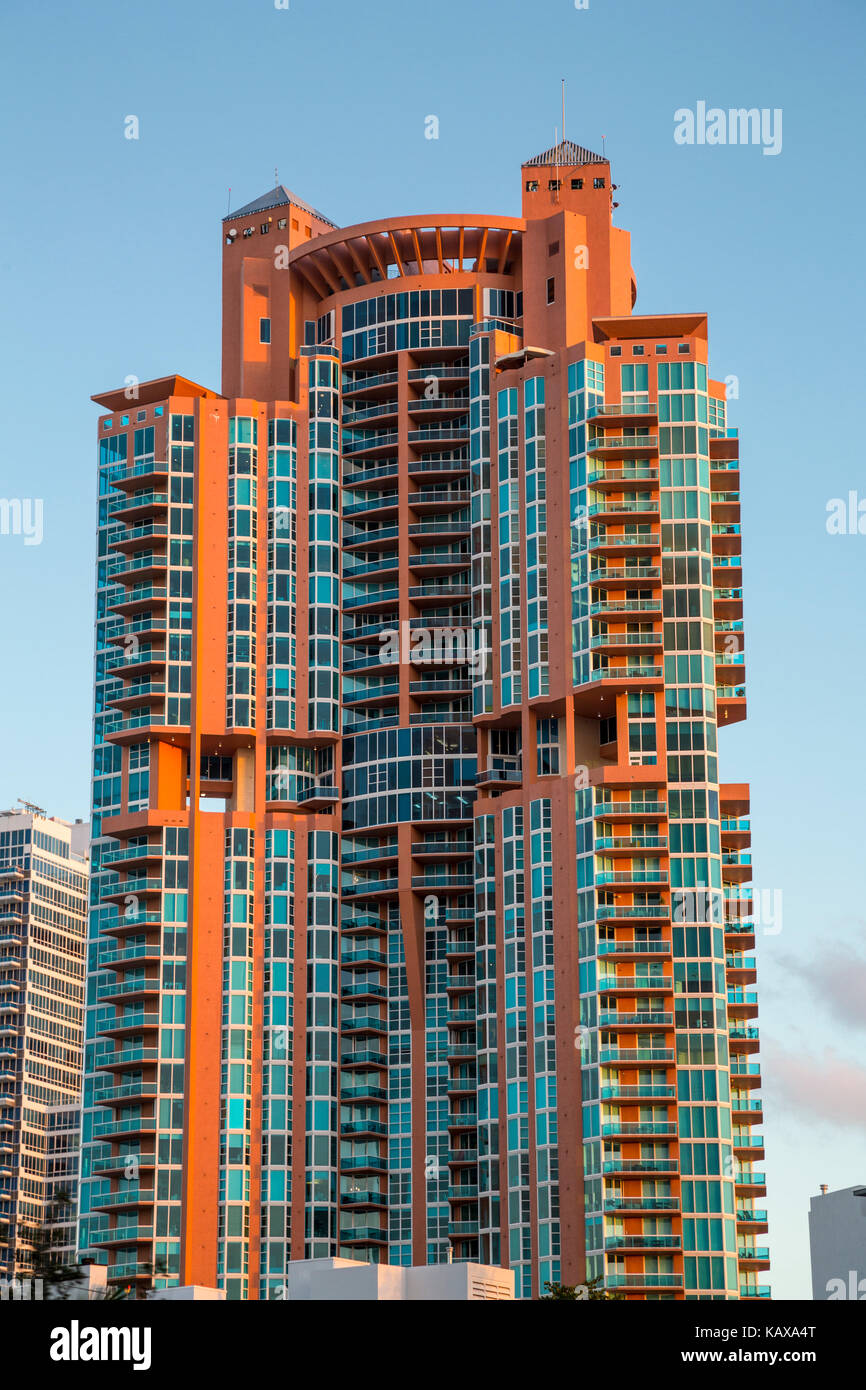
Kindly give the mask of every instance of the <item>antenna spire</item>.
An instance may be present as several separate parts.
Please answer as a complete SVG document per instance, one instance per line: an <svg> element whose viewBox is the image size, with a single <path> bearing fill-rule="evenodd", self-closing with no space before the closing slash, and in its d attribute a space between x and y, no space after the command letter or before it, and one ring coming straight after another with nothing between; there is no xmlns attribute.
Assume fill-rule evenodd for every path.
<svg viewBox="0 0 866 1390"><path fill-rule="evenodd" d="M565 78L563 78L561 82L562 106L562 141L565 142Z"/></svg>

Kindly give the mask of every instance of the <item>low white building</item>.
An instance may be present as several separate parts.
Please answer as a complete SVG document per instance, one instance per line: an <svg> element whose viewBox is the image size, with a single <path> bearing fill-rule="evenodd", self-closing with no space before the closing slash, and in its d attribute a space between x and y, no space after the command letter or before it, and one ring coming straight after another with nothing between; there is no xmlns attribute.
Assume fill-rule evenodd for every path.
<svg viewBox="0 0 866 1390"><path fill-rule="evenodd" d="M391 1301L414 1300L477 1301L513 1300L515 1296L515 1278L513 1270L472 1263L458 1263L411 1267L372 1263L342 1258L322 1258L288 1263L284 1297L290 1300L325 1301Z"/></svg>

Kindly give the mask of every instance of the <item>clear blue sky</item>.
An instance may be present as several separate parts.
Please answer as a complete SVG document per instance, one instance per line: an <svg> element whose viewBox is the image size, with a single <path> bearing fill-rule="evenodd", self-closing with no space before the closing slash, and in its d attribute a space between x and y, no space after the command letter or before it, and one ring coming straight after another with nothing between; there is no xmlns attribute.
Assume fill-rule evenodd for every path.
<svg viewBox="0 0 866 1390"><path fill-rule="evenodd" d="M734 0L715 8L689 0L591 0L587 11L565 0L439 0L435 6L398 0L294 0L282 11L269 0L153 0L147 5L48 2L7 8L3 25L3 301L1 497L44 499L44 542L27 548L20 536L0 536L4 676L0 690L0 806L24 796L65 817L88 814L92 655L96 391L173 372L219 387L219 231L230 185L235 208L281 180L339 224L413 211L520 212L519 162L550 146L560 118L560 78L568 79L566 135L596 150L605 136L621 204L616 219L632 233L640 312L708 310L713 375L740 379L730 419L742 432L749 721L721 738L722 777L752 781L755 886L784 892L783 932L759 941L773 1287L777 1297L809 1298L806 1210L821 1181L835 1188L866 1182L866 912L864 902L863 606L866 536L828 536L826 502L865 485L861 423L852 408L863 386L855 334L864 320L863 61L866 15L862 0ZM783 109L783 152L768 158L756 147L679 146L673 139L675 110L707 106ZM140 140L124 139L125 116L139 117ZM438 115L440 139L424 139L424 118Z"/></svg>

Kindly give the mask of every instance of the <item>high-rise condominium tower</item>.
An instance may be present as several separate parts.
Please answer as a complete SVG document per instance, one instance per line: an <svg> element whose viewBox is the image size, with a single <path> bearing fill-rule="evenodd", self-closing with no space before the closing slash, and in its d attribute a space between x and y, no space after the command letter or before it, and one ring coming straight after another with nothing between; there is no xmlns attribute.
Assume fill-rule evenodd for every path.
<svg viewBox="0 0 866 1390"><path fill-rule="evenodd" d="M758 1296L759 1158L753 930L748 911L748 787L719 783L717 730L745 717L737 440L726 424L725 388L708 376L705 314L635 315L628 233L613 227L609 164L569 141L524 164L522 216L401 216L340 229L280 185L224 220L222 394L175 376L100 394L93 896L81 1247L107 1260L112 1281L224 1285L230 1297L283 1297L286 1259L342 1255L408 1265L468 1259L514 1267L520 1297L596 1275L636 1299Z"/></svg>
<svg viewBox="0 0 866 1390"><path fill-rule="evenodd" d="M26 802L25 809L0 811L0 1280L29 1279L46 1257L68 1264L74 1255L74 1239L83 1030L88 871L87 856L88 825L56 819Z"/></svg>

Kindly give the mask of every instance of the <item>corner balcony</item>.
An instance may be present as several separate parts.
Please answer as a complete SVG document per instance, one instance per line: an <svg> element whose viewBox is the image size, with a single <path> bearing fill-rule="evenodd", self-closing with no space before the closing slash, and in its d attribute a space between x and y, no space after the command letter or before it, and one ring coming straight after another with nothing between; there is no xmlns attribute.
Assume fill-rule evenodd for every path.
<svg viewBox="0 0 866 1390"><path fill-rule="evenodd" d="M742 1057L732 1056L730 1067L732 1081L739 1088L760 1088L762 1084L762 1079L760 1063L747 1061Z"/></svg>
<svg viewBox="0 0 866 1390"><path fill-rule="evenodd" d="M167 588L163 585L144 584L135 586L116 598L112 598L107 605L110 612L123 614L129 616L156 607L163 608L167 599Z"/></svg>
<svg viewBox="0 0 866 1390"><path fill-rule="evenodd" d="M379 463L374 462L370 467L351 469L345 467L341 481L342 486L348 488L383 483L388 484L399 476L400 468L396 459L389 459Z"/></svg>
<svg viewBox="0 0 866 1390"><path fill-rule="evenodd" d="M159 976L155 976L136 980L121 982L117 981L99 985L96 991L97 1004L125 1004L151 1001L159 996L161 986Z"/></svg>
<svg viewBox="0 0 866 1390"><path fill-rule="evenodd" d="M394 524L362 530L356 529L349 532L344 531L341 544L344 551L351 552L363 550L379 550L387 542L391 542L399 538L400 531L398 526Z"/></svg>
<svg viewBox="0 0 866 1390"><path fill-rule="evenodd" d="M102 1057L94 1063L94 1070L114 1073L144 1066L154 1065L159 1061L158 1048L139 1046L118 1049L106 1056Z"/></svg>
<svg viewBox="0 0 866 1390"><path fill-rule="evenodd" d="M110 520L122 520L127 523L143 521L145 518L166 512L168 505L168 493L162 490L144 489L127 494L123 493L115 497L108 497L107 515Z"/></svg>
<svg viewBox="0 0 866 1390"><path fill-rule="evenodd" d="M364 498L352 503L345 504L342 509L342 518L344 522L348 520L362 517L373 519L397 514L399 506L399 493L395 490L388 489L379 492L371 498Z"/></svg>
<svg viewBox="0 0 866 1390"><path fill-rule="evenodd" d="M768 1214L766 1209L751 1207L737 1207L736 1216L738 1235L747 1234L757 1235L765 1233L768 1229Z"/></svg>
<svg viewBox="0 0 866 1390"><path fill-rule="evenodd" d="M117 901L121 903L131 896L136 898L149 897L162 892L162 881L160 877L129 877L126 881L117 883L106 887L102 890L101 897L103 902Z"/></svg>
<svg viewBox="0 0 866 1390"><path fill-rule="evenodd" d="M139 682L121 687L117 692L106 695L105 703L107 708L124 709L135 709L140 706L149 705L156 722L163 723L163 705L166 692L165 682Z"/></svg>
<svg viewBox="0 0 866 1390"><path fill-rule="evenodd" d="M122 1107L138 1103L144 1100L154 1100L158 1090L156 1080L137 1080L107 1088L94 1095L94 1104L103 1106Z"/></svg>
<svg viewBox="0 0 866 1390"><path fill-rule="evenodd" d="M364 876L356 875L353 881L341 884L340 892L343 899L358 897L369 898L390 897L397 893L399 886L399 878L395 875L390 876L376 875Z"/></svg>
<svg viewBox="0 0 866 1390"><path fill-rule="evenodd" d="M97 1117L93 1120L93 1141L117 1141L135 1137L154 1135L156 1131L156 1116L136 1116L120 1119L101 1120Z"/></svg>
<svg viewBox="0 0 866 1390"><path fill-rule="evenodd" d="M125 1173L128 1169L131 1155L125 1154L118 1154L92 1160L92 1172L94 1176L115 1176ZM150 1171L155 1168L156 1160L155 1152L139 1152L134 1155L136 1164L139 1171Z"/></svg>
<svg viewBox="0 0 866 1390"><path fill-rule="evenodd" d="M371 404L358 403L358 405L344 409L342 413L342 425L344 429L365 421L374 420L380 423L392 419L396 420L399 410L399 403L396 397Z"/></svg>
<svg viewBox="0 0 866 1390"><path fill-rule="evenodd" d="M739 1197L746 1196L766 1196L766 1173L742 1168L734 1174L735 1190Z"/></svg>
<svg viewBox="0 0 866 1390"><path fill-rule="evenodd" d="M168 565L167 554L158 552L150 552L146 554L108 561L106 565L106 582L133 585L148 581L158 581L164 578Z"/></svg>
<svg viewBox="0 0 866 1390"><path fill-rule="evenodd" d="M716 557L722 558L735 556L739 559L741 555L741 525L737 523L731 523L713 522L711 526L713 563L717 563Z"/></svg>
<svg viewBox="0 0 866 1390"><path fill-rule="evenodd" d="M135 526L129 527L110 535L108 539L109 552L130 552L143 549L144 542L156 539L163 545L168 539L168 525L163 522L147 521Z"/></svg>
<svg viewBox="0 0 866 1390"><path fill-rule="evenodd" d="M100 862L100 869L112 868L117 869L161 862L163 855L161 842L149 842L143 845L123 844L116 849L103 851Z"/></svg>
<svg viewBox="0 0 866 1390"><path fill-rule="evenodd" d="M111 480L111 487L126 492L134 492L141 489L146 482L167 483L169 469L168 460L147 459L129 466L116 474Z"/></svg>
<svg viewBox="0 0 866 1390"><path fill-rule="evenodd" d="M743 989L738 986L727 989L728 1014L732 1019L757 1018L758 1010L758 997L757 992Z"/></svg>
<svg viewBox="0 0 866 1390"><path fill-rule="evenodd" d="M344 430L342 440L342 454L345 459L363 457L369 458L396 452L400 441L400 436L397 430L378 431L371 430L355 433Z"/></svg>
<svg viewBox="0 0 866 1390"><path fill-rule="evenodd" d="M348 369L345 369L342 380L342 394L346 397L368 392L376 393L396 384L399 378L399 374L396 370L379 373L362 372L349 374Z"/></svg>
<svg viewBox="0 0 866 1390"><path fill-rule="evenodd" d="M154 1188L142 1188L126 1184L124 1188L115 1190L93 1199L91 1205L93 1211L105 1212L126 1211L133 1209L150 1207L154 1204L156 1193Z"/></svg>
<svg viewBox="0 0 866 1390"><path fill-rule="evenodd" d="M98 1035L102 1037L122 1037L142 1033L150 1033L158 1030L160 1025L160 1016L158 1012L142 1010L130 1013L116 1013L114 1018L101 1023L98 1028Z"/></svg>
<svg viewBox="0 0 866 1390"><path fill-rule="evenodd" d="M735 1090L731 1096L732 1118L735 1125L748 1124L761 1124L763 1120L763 1103L761 1099L754 1099L741 1095Z"/></svg>
<svg viewBox="0 0 866 1390"><path fill-rule="evenodd" d="M760 1048L758 1027L735 1024L729 1024L729 1033L731 1053L745 1054L757 1052Z"/></svg>

